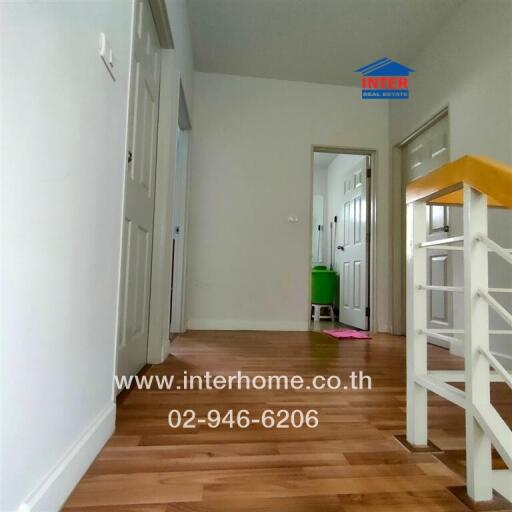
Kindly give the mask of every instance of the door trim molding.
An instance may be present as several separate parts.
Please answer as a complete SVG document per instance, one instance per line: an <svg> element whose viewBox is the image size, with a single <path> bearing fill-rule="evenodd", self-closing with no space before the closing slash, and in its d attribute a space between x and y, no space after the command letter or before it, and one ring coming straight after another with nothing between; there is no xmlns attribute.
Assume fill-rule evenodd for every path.
<svg viewBox="0 0 512 512"><path fill-rule="evenodd" d="M441 110L416 129L395 146L401 148L407 144L412 140L420 135L426 131L434 125L440 120L448 115L448 105Z"/></svg>
<svg viewBox="0 0 512 512"><path fill-rule="evenodd" d="M165 0L148 0L153 17L158 38L162 49L174 49L174 44Z"/></svg>
<svg viewBox="0 0 512 512"><path fill-rule="evenodd" d="M311 145L310 156L310 207L308 223L308 231L309 261L312 262L312 237L313 215L312 201L313 191L314 155L315 152L344 154L365 155L370 157L371 177L369 180L369 198L370 214L368 220L370 224L370 234L368 258L367 261L369 273L368 287L369 295L369 299L368 306L370 310L369 324L368 328L371 332L377 330L379 314L379 306L377 300L376 285L378 281L377 271L378 249L376 245L377 222L378 222L376 214L378 203L377 197L378 165L378 154L376 149L370 148L361 148L337 146ZM308 285L307 310L306 315L308 330L309 328L311 313L310 299L311 295L311 263L309 264L307 279Z"/></svg>
<svg viewBox="0 0 512 512"><path fill-rule="evenodd" d="M171 248L172 238L172 199L176 178L176 144L168 142L176 140L178 125L178 109L180 89L180 76L177 70L176 56L174 50L161 50L161 88L159 108L157 143L156 184L153 237L151 288L150 293L149 320L149 330L147 352L147 362L151 364L161 363L167 357L169 349L169 332L172 254Z"/></svg>

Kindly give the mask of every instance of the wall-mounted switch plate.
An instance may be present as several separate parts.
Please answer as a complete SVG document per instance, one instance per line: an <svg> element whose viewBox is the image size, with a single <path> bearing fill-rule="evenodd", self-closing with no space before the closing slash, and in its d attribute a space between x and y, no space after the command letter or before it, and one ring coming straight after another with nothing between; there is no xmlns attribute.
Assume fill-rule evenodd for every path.
<svg viewBox="0 0 512 512"><path fill-rule="evenodd" d="M112 79L115 81L114 66L114 56L113 51L106 37L105 33L100 33L99 40L99 54Z"/></svg>

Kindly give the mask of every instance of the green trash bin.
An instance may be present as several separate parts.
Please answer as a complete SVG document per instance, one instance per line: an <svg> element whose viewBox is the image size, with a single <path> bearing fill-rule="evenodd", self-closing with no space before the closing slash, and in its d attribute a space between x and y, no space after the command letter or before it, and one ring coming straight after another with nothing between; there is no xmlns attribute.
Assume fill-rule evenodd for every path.
<svg viewBox="0 0 512 512"><path fill-rule="evenodd" d="M338 275L335 271L327 270L322 270L312 269L312 289L311 300L312 304L330 305L334 305L338 286Z"/></svg>

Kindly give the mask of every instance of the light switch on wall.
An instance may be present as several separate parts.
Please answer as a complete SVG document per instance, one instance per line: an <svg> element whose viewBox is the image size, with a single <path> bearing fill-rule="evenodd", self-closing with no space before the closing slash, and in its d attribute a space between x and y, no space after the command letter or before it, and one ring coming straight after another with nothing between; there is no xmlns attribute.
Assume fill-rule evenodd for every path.
<svg viewBox="0 0 512 512"><path fill-rule="evenodd" d="M106 37L105 33L100 33L99 40L99 54L107 69L112 79L115 81L114 66L114 56L113 51Z"/></svg>

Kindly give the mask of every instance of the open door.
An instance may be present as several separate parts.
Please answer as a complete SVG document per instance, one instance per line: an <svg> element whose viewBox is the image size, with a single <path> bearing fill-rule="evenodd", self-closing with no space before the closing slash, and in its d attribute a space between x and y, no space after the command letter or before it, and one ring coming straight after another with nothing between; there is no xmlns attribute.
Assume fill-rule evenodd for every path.
<svg viewBox="0 0 512 512"><path fill-rule="evenodd" d="M368 220L367 207L367 201L369 157L363 158L345 175L343 186L343 210L341 214L341 226L336 247L337 260L341 275L339 309L339 322L367 331L369 318L368 301L368 247L367 224Z"/></svg>
<svg viewBox="0 0 512 512"><path fill-rule="evenodd" d="M147 0L136 0L134 7L134 25L139 30L134 30L134 34L130 90L130 103L128 127L128 149L125 184L125 202L124 206L121 293L119 335L117 361L117 375L134 375L147 363L147 349L149 329L149 307L151 272L153 232L153 220L155 200L156 150L160 79L160 48L152 14Z"/></svg>
<svg viewBox="0 0 512 512"><path fill-rule="evenodd" d="M173 189L172 210L172 252L170 318L169 332L170 336L185 331L185 293L187 209L188 185L189 181L188 171L189 134L192 128L182 84L180 84L178 125L176 145L176 171Z"/></svg>
<svg viewBox="0 0 512 512"><path fill-rule="evenodd" d="M188 145L188 132L178 128L177 152L176 163L176 178L173 199L173 243L172 280L171 300L170 333L178 333L183 331L184 281L186 220L185 215L186 211L187 187L188 181L187 177Z"/></svg>

